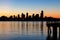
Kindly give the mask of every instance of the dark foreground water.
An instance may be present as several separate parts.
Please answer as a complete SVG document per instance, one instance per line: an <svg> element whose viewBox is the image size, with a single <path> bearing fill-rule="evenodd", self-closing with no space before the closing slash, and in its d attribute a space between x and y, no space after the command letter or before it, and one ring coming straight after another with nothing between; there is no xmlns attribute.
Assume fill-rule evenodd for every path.
<svg viewBox="0 0 60 40"><path fill-rule="evenodd" d="M0 40L47 40L48 36L48 29L46 25L46 22L0 22ZM58 31L57 34L59 33ZM58 27L57 29L59 29ZM51 27L51 29L52 29L52 28ZM51 35L52 37L52 34ZM58 38L58 35L57 36Z"/></svg>

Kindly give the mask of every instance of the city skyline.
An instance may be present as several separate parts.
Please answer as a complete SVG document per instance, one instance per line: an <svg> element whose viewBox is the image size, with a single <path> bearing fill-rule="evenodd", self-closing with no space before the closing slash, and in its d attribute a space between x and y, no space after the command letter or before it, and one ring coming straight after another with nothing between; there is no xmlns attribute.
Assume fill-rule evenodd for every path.
<svg viewBox="0 0 60 40"><path fill-rule="evenodd" d="M15 15L23 13L26 14L28 11L29 15L32 15L33 13L36 14L40 14L41 12L39 11L44 10L44 16L46 16L50 17L51 15L51 17L60 18L60 10L59 12L60 8L60 4L59 6L60 2L59 0L0 0L0 16L6 16Z"/></svg>
<svg viewBox="0 0 60 40"><path fill-rule="evenodd" d="M19 14L16 15L18 16L14 15L10 15L9 17L5 16L1 16L0 19L0 21L60 21L60 18L57 18L44 16L44 11L42 9L40 14L36 14L35 16L35 14L29 15L28 11L26 14L26 16L23 12L21 15Z"/></svg>

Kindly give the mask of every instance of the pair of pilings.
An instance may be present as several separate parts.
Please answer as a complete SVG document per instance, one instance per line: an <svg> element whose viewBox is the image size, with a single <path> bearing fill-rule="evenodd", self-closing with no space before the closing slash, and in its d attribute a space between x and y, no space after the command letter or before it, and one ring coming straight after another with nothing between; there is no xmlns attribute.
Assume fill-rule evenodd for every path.
<svg viewBox="0 0 60 40"><path fill-rule="evenodd" d="M53 31L52 40L57 40L57 26L51 26L53 27ZM49 25L48 27L48 37L50 35L51 37L50 33L51 35L51 29ZM60 40L60 26L59 28L59 40Z"/></svg>

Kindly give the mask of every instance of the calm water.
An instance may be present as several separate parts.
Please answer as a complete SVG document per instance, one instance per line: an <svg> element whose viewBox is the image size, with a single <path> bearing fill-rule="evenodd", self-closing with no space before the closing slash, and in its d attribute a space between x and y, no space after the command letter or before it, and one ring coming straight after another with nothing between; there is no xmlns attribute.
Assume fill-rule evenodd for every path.
<svg viewBox="0 0 60 40"><path fill-rule="evenodd" d="M0 22L0 40L46 40L48 35L47 31L48 29L46 25L46 22ZM52 29L52 28L51 27L51 29ZM52 34L51 33L51 35L52 35ZM58 37L58 36L57 35L57 37Z"/></svg>

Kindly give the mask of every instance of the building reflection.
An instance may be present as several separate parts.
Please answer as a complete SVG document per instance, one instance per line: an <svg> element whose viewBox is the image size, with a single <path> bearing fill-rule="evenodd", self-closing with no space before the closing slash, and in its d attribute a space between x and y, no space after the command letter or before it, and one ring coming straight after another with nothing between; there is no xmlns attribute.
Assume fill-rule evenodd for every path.
<svg viewBox="0 0 60 40"><path fill-rule="evenodd" d="M40 33L40 23L38 22L20 22L22 23L18 23L18 32L20 32L21 31L22 34L27 33L25 34L36 33ZM42 30L43 30L43 29L42 28ZM19 30L20 30L20 31L19 31Z"/></svg>
<svg viewBox="0 0 60 40"><path fill-rule="evenodd" d="M32 28L32 32L34 32L34 23L33 21Z"/></svg>
<svg viewBox="0 0 60 40"><path fill-rule="evenodd" d="M24 27L25 23L23 22L20 23L22 24L21 27L22 34L24 34L24 31L25 27L24 29L25 25Z"/></svg>
<svg viewBox="0 0 60 40"><path fill-rule="evenodd" d="M18 22L18 33L20 33L20 22Z"/></svg>
<svg viewBox="0 0 60 40"><path fill-rule="evenodd" d="M41 21L41 33L43 36L43 21Z"/></svg>
<svg viewBox="0 0 60 40"><path fill-rule="evenodd" d="M28 22L26 22L26 31L28 35Z"/></svg>
<svg viewBox="0 0 60 40"><path fill-rule="evenodd" d="M12 21L10 24L11 28L10 26L11 30L12 33L13 27L12 29L13 25L12 27Z"/></svg>
<svg viewBox="0 0 60 40"><path fill-rule="evenodd" d="M15 33L15 27L16 29L15 22L13 22L14 24L13 28L14 26L14 30L13 30Z"/></svg>
<svg viewBox="0 0 60 40"><path fill-rule="evenodd" d="M2 34L6 33L6 29L5 22L1 24L2 26Z"/></svg>
<svg viewBox="0 0 60 40"><path fill-rule="evenodd" d="M39 22L34 23L36 24L36 30L38 33L39 29Z"/></svg>

